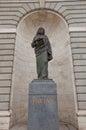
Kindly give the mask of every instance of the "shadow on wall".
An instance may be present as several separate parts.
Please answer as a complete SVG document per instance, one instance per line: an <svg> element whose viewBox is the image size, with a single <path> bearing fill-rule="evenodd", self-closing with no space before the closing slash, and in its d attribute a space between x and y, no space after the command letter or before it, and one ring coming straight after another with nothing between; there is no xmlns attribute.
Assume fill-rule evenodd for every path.
<svg viewBox="0 0 86 130"><path fill-rule="evenodd" d="M69 37L68 28L64 20L57 15L49 11L45 11L39 12L41 11L37 11L33 13L24 18L19 25L17 31L16 45L15 52L14 70L13 77L13 95L12 110L11 125L15 125L17 123L27 123L28 103L28 88L29 84L33 79L37 77L36 73L36 69L35 56L33 49L31 48L31 44L33 37L34 37L37 30L40 26L44 27L46 31L46 33L50 41L52 48L53 55L53 59L49 64L49 78L51 78L57 83L58 87L57 91L58 95L59 116L59 120L62 121L67 122L74 125L76 124L75 108L74 95L73 88L72 69L72 65L71 58L72 60L71 54L70 41Z"/></svg>

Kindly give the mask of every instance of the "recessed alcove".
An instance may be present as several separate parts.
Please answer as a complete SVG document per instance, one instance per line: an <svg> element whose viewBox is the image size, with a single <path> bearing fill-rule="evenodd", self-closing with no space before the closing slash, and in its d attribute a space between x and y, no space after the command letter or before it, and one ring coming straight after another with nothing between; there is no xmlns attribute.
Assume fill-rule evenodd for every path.
<svg viewBox="0 0 86 130"><path fill-rule="evenodd" d="M37 29L41 26L45 28L46 35L47 35L50 41L52 48L53 55L53 59L49 64L49 78L53 79L57 84L58 101L59 115L59 120L65 122L67 122L71 124L76 124L75 104L74 97L73 80L73 78L72 57L71 52L70 40L68 28L67 24L63 18L57 14L51 11L45 10L39 10L31 13L25 16L18 25L16 38L15 53L14 63L13 76L13 84L12 82L13 88L12 107L12 111L11 124L22 123L27 123L28 107L28 91L29 83L34 79L37 77L36 71L36 67L34 50L35 49L31 48L31 44L32 40L36 33Z"/></svg>

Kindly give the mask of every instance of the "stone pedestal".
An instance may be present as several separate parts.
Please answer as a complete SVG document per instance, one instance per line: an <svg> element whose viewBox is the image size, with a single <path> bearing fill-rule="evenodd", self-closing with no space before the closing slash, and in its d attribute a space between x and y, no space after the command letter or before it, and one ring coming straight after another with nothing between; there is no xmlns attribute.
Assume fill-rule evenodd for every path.
<svg viewBox="0 0 86 130"><path fill-rule="evenodd" d="M28 130L56 130L60 129L58 127L58 115L57 110L58 112L57 107L57 88L55 82L52 80L33 80L30 85L29 90L29 106L28 110L29 108L28 123Z"/></svg>

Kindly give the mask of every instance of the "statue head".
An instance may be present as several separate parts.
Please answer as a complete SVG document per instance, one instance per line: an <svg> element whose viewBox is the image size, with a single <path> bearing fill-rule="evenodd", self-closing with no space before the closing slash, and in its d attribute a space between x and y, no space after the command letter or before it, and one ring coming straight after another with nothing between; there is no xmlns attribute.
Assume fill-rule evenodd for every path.
<svg viewBox="0 0 86 130"><path fill-rule="evenodd" d="M42 27L40 27L37 32L37 35L44 35L45 33L45 29Z"/></svg>

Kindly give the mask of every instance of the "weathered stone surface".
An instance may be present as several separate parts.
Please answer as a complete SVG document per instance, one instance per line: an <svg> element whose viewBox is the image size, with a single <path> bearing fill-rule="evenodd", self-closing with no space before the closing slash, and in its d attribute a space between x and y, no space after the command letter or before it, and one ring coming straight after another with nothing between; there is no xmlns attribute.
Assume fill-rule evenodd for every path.
<svg viewBox="0 0 86 130"><path fill-rule="evenodd" d="M72 73L72 66L71 59L72 57L70 49L70 42L68 30L66 23L57 15L53 14L50 12L44 10L40 10L29 15L20 23L17 32L16 42L15 53L14 69L13 74L13 90L12 109L13 111L11 121L13 123L23 122L27 122L27 118L28 108L27 103L28 105L28 93L27 95L28 89L28 85L35 77L36 79L36 68L34 52L32 48L31 47L31 42L39 26L39 25L44 27L46 29L46 33L49 37L52 48L53 55L53 59L49 64L49 78L52 78L58 85L58 97L59 117L60 121L64 121L68 123L68 122L74 125L75 125L76 121L75 105L74 96L73 82Z"/></svg>
<svg viewBox="0 0 86 130"><path fill-rule="evenodd" d="M10 117L0 117L0 130L9 130L9 125Z"/></svg>
<svg viewBox="0 0 86 130"><path fill-rule="evenodd" d="M60 123L59 130L75 130L77 129L73 127L73 126L62 123ZM23 124L18 124L16 125L9 130L27 130L27 125Z"/></svg>
<svg viewBox="0 0 86 130"><path fill-rule="evenodd" d="M9 108L9 103L7 102L0 102L0 111L3 111L1 110L5 111L6 109L6 112Z"/></svg>
<svg viewBox="0 0 86 130"><path fill-rule="evenodd" d="M10 87L0 87L0 94L8 94L10 93ZM3 96L4 96L5 95L3 95Z"/></svg>
<svg viewBox="0 0 86 130"><path fill-rule="evenodd" d="M52 68L51 70L53 75L52 75L55 79L57 81L58 74L59 76L58 83L60 87L59 90L59 105L61 100L60 110L60 116L63 121L63 119L67 121L67 119L70 123L74 121L73 117L74 115L74 107L72 108L74 100L73 99L73 94L75 91L73 93L72 87L73 86L71 82L70 81L69 77L66 76L69 75L70 75L70 71L68 71L68 66L70 65L67 66L67 70L66 72L65 60L67 64L70 62L67 62L65 53L66 54L68 55L67 51L65 51L67 47L66 45L64 50L64 48L62 49L58 48L61 44L61 48L65 42L63 42L64 41L66 35L61 35L60 31L58 31L61 36L64 36L60 38L63 39L62 43L60 42L58 33L56 33L57 40L56 39L54 34L52 34L52 32L57 32L56 28L60 27L60 25L61 19L59 23L58 21L58 26L55 22L55 18L49 18L49 21L52 21L53 25L53 26L48 23L50 26L48 33L50 35L53 42L54 51L57 58L62 56L62 60L63 61L64 58L64 62L62 62L61 61L61 60L53 62L57 65L56 66L54 69L55 71L52 71ZM86 27L86 13L85 15L86 9L86 1L77 1L71 0L73 1L68 0L55 0L55 1L51 0L46 0L46 4L45 2L45 6L47 9L50 8L55 10L59 10L57 12L61 13L63 16L69 19L67 22L69 23L69 31L71 26L75 28L71 28L71 31L76 31L78 30L80 34L80 32L81 31L86 30L85 25ZM13 1L9 3L9 0L3 0L2 0L0 4L0 15L2 20L0 20L1 25L0 26L0 32L3 36L3 31L5 34L5 30L2 28L8 28L9 32L11 27L13 28L20 22L17 22L20 18L21 17L29 12L29 4L27 4L29 1L29 0L27 2L23 0L17 0L15 1L18 3L12 2L16 0L12 0ZM16 79L20 78L20 79L19 83L18 80L15 81L17 85L14 85L18 88L16 90L17 92L19 87L19 95L21 90L21 94L22 100L21 98L15 99L19 101L19 102L23 102L27 101L25 99L26 92L22 96L22 91L24 92L24 88L27 85L24 83L28 82L25 75L25 80L23 77L24 84L20 83L22 74L24 69L23 67L21 67L22 69L20 70L16 69L18 73L18 75ZM80 47L78 48L86 47L85 43L86 39L85 40L83 36L83 39L79 40L79 38L81 35L82 34L78 35L77 39L75 38L72 39L74 43L76 41L77 43L75 43L71 46L74 47ZM47 21L47 17L46 20L44 15L44 22L37 20L38 19L34 20L29 18L32 22L33 30L37 29L36 28L36 26L42 25L47 27L46 25ZM78 65L77 64L81 65L85 65L86 63L85 59L86 59L84 54L83 54L79 56L75 55L74 58L75 59L79 58L79 60L77 60L81 62L74 62L74 65ZM7 38L6 40L0 40L1 44L0 47L1 49L5 48L8 49L12 48L11 43L10 42ZM16 115L19 115L19 112L22 114L22 110L20 111L20 109L22 109L21 105L19 104L19 106L15 104L18 104L15 100L13 105L17 108L19 108L19 110L19 111L17 111L18 109L13 108L16 112ZM39 1L39 0L33 0L33 1L37 1L38 3L32 3L30 6L31 9L35 9L38 7L39 9ZM27 61L23 60L26 57L24 57L21 59L22 56L17 53L20 63L16 62L19 66L20 67L22 60L24 63ZM30 27L32 26L29 26L29 21L28 23L27 21L28 25L27 29L31 31L32 31L32 34L29 33L28 41L30 41L30 38L33 33L32 29ZM29 80L35 75L34 72L31 72L31 75L30 79ZM85 75L81 76L80 74L77 78L85 78ZM20 50L22 51L24 56L25 56L24 50L23 52L22 49L22 44L19 46L21 46ZM29 70L27 68L31 68L29 69L32 71L31 67L27 67L25 66L25 70ZM1 58L1 63L4 59L5 61L8 59L9 61L9 58L6 59ZM33 62L31 62L29 58L27 58L32 65L34 67ZM63 33L65 29L64 26L61 29ZM45 0L40 0L44 7L44 2L42 2L41 1L45 1ZM57 1L57 5L55 6L54 7L55 2L56 1ZM25 42L23 40L23 45L26 46ZM68 114L68 110L71 115L72 119L70 118L70 114ZM15 120L17 119L21 119L21 116L19 116L20 118L17 117ZM64 90L64 96L61 94ZM78 40L81 41L81 43L79 43L77 42ZM23 89L21 89L21 84L22 84L23 88ZM17 93L15 97L19 97ZM57 52L60 50L61 54ZM79 53L83 51L81 50L79 50ZM68 81L70 82L66 84L66 81ZM68 107L70 106L70 112L68 108ZM27 110L25 108L25 110L23 109L23 112ZM23 105L26 106L27 102ZM10 45L7 44L7 43L8 42L10 43ZM2 43L6 43L6 44L2 45ZM57 71L55 70L57 69L58 70L59 67L59 71ZM80 72L81 74L82 69L81 68ZM54 43L56 42L55 41L58 41L58 43ZM77 68L75 72L77 73ZM70 2L65 2L65 1L69 1ZM57 48L56 49L56 44L57 44ZM67 71L69 74L66 74ZM55 28L54 30L54 26L55 24ZM72 97L70 100L70 96ZM23 39L26 40L27 42L27 39ZM0 64L0 65L1 66L3 64ZM24 31L23 31L24 33L26 32ZM85 52L86 51L82 52L85 53ZM65 72L63 71L64 69L65 71ZM61 80L62 78L63 80L63 81ZM79 92L82 93L82 91ZM23 4L20 3L22 2ZM11 16L13 17L8 17ZM43 21L43 16L42 19ZM9 20L12 19L14 20ZM3 38L2 36L1 39ZM83 44L82 41L84 42ZM52 62L51 65L52 67ZM26 74L27 75L28 71ZM86 84L86 82L85 84L84 87ZM63 86L64 83L64 88ZM62 67L63 65L63 69ZM20 72L20 76L19 74ZM70 94L71 92L71 96ZM64 103L65 101L65 105ZM64 104L64 108L63 106Z"/></svg>
<svg viewBox="0 0 86 130"><path fill-rule="evenodd" d="M86 93L86 87L84 86L81 86L77 87L77 93L84 93L82 94Z"/></svg>
<svg viewBox="0 0 86 130"><path fill-rule="evenodd" d="M30 84L29 93L29 115L28 126L28 130L35 130L33 129L38 130L56 130L60 129L58 127L58 123L57 106L57 91L56 84L51 80L35 80Z"/></svg>
<svg viewBox="0 0 86 130"><path fill-rule="evenodd" d="M11 79L11 74L0 74L0 80L7 79Z"/></svg>
<svg viewBox="0 0 86 130"><path fill-rule="evenodd" d="M86 116L79 116L78 118L79 130L86 130ZM85 107L86 109L86 106Z"/></svg>
<svg viewBox="0 0 86 130"><path fill-rule="evenodd" d="M81 110L85 110L86 106L86 100L85 102L83 101L78 103L79 105L79 109Z"/></svg>

